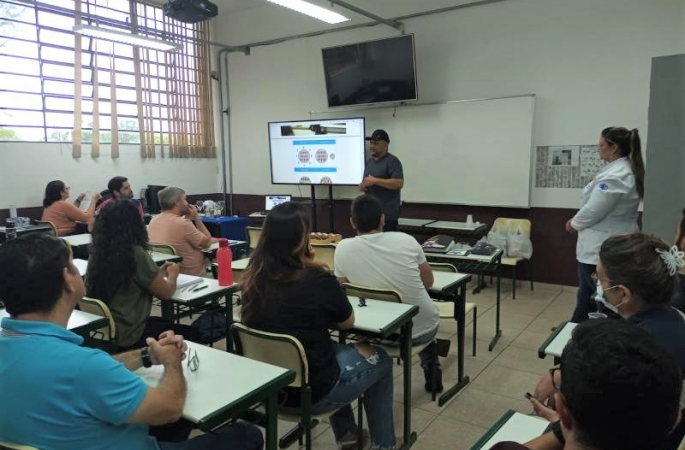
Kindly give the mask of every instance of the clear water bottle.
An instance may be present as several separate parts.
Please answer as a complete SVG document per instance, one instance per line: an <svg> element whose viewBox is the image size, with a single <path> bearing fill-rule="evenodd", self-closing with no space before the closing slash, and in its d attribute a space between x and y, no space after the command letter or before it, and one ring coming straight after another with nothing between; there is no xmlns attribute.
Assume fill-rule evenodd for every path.
<svg viewBox="0 0 685 450"><path fill-rule="evenodd" d="M6 240L9 240L17 238L17 234L15 226L15 222L13 219L7 218L5 224L5 230Z"/></svg>
<svg viewBox="0 0 685 450"><path fill-rule="evenodd" d="M228 239L222 238L219 241L219 248L216 255L218 266L218 282L220 286L231 286L234 282L232 270L232 252L230 248Z"/></svg>

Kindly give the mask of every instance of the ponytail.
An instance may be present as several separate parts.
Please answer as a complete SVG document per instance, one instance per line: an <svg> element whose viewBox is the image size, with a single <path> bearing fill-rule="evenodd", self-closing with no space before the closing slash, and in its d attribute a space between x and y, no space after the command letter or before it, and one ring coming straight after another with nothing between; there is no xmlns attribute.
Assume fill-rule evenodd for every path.
<svg viewBox="0 0 685 450"><path fill-rule="evenodd" d="M644 199L644 182L645 170L641 150L641 142L637 128L631 130L621 127L609 127L602 130L601 135L606 141L616 146L619 152L621 157L628 157L630 161L632 170L635 180L637 192L640 199Z"/></svg>
<svg viewBox="0 0 685 450"><path fill-rule="evenodd" d="M644 199L644 184L645 170L641 150L641 142L637 128L630 130L630 151L629 155L632 171L634 175L638 194L640 199Z"/></svg>

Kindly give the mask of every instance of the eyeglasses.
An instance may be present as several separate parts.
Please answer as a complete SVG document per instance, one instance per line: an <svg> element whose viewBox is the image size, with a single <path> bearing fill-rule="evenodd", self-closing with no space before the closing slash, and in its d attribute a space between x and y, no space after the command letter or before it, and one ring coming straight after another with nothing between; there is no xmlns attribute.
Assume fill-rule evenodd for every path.
<svg viewBox="0 0 685 450"><path fill-rule="evenodd" d="M188 351L188 355L187 366L190 371L193 372L197 371L199 367L200 361L197 352L195 351L191 348L189 348Z"/></svg>
<svg viewBox="0 0 685 450"><path fill-rule="evenodd" d="M554 386L555 391L560 392L560 387L556 385L555 376L555 372L562 369L561 368L560 366L559 366L548 369L551 376L552 382L553 388Z"/></svg>
<svg viewBox="0 0 685 450"><path fill-rule="evenodd" d="M361 307L365 307L367 306L365 298L359 298L359 302L358 306Z"/></svg>

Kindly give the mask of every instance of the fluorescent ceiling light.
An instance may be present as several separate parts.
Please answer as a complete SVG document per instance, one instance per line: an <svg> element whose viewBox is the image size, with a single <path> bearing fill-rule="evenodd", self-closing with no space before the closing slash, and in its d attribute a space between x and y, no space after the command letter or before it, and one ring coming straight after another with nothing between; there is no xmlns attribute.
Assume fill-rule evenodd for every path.
<svg viewBox="0 0 685 450"><path fill-rule="evenodd" d="M102 28L90 25L75 25L72 29L73 32L89 37L101 39L153 49L163 51L174 51L182 49L182 45L173 43L158 39L146 37L135 34L117 30Z"/></svg>
<svg viewBox="0 0 685 450"><path fill-rule="evenodd" d="M330 24L338 24L350 20L350 19L340 14L302 0L268 0L268 1L293 10L317 19L321 20Z"/></svg>

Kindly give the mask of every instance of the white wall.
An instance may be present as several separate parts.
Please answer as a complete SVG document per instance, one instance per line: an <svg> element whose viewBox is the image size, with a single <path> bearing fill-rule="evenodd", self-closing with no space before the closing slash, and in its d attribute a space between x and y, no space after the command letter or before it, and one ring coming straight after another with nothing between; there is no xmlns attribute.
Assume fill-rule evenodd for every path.
<svg viewBox="0 0 685 450"><path fill-rule="evenodd" d="M188 194L215 193L220 189L217 159L181 159L157 158L144 160L139 157L139 145L121 145L119 159L112 159L108 146L101 146L101 156L96 159L90 158L90 147L85 145L80 160L71 157L71 144L19 143L0 143L0 209L7 208L10 204L22 207L41 206L45 186L49 181L57 179L63 180L71 189L72 196L76 196L81 192L93 192L105 189L108 181L113 176L122 175L128 177L137 197L141 189L149 184L173 185L183 188Z"/></svg>
<svg viewBox="0 0 685 450"><path fill-rule="evenodd" d="M685 0L514 0L506 2L467 9L405 21L406 32L415 33L420 101L465 99L531 93L537 94L534 142L536 146L597 143L599 131L605 126L616 125L639 128L646 142L651 57L685 52ZM309 118L309 111L327 109L320 49L324 47L394 35L389 27L376 26L256 48L250 56L232 54L229 59L233 134L234 192L248 194L283 192L297 193L297 188L271 186L268 152L267 121ZM255 9L222 17L214 40L229 44L243 44L256 40L256 29L284 29L284 23L270 23L271 17ZM540 207L578 207L580 189L532 189L532 205ZM354 190L337 188L338 196L353 196Z"/></svg>

